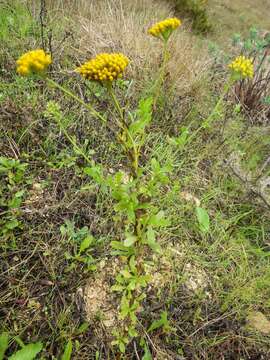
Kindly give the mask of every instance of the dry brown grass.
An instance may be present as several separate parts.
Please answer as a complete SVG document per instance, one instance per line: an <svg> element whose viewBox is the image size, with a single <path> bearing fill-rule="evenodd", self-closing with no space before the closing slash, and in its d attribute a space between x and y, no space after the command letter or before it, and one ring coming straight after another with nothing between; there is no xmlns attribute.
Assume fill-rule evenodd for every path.
<svg viewBox="0 0 270 360"><path fill-rule="evenodd" d="M82 62L90 58L100 52L122 52L128 56L131 61L129 68L129 77L141 81L142 86L149 80L149 76L154 75L158 70L161 59L162 45L160 41L151 37L147 33L148 27L155 22L174 15L168 2L151 0L109 0L89 1L85 0L75 1L67 1L59 0L56 2L51 2L51 6L59 13L66 14L71 10L73 13L74 25L77 29L76 38L78 42L74 45L78 62ZM171 41L170 48L172 55L169 64L169 77L179 90L187 90L194 85L204 72L208 64L208 58L205 50L198 49L195 44L195 39L189 30L182 27L176 33Z"/></svg>

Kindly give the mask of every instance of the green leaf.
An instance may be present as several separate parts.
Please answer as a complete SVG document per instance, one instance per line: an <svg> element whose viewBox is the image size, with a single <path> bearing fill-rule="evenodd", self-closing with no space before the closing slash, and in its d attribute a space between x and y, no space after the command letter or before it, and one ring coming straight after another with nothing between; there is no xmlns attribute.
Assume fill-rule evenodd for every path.
<svg viewBox="0 0 270 360"><path fill-rule="evenodd" d="M121 285L115 284L117 285L113 285L111 288L111 291L115 291L118 292L122 291L125 287Z"/></svg>
<svg viewBox="0 0 270 360"><path fill-rule="evenodd" d="M5 353L8 347L9 336L8 333L2 333L0 336L0 360L3 360L4 356Z"/></svg>
<svg viewBox="0 0 270 360"><path fill-rule="evenodd" d="M127 287L127 289L132 291L135 290L136 286L136 280L134 279L132 279L129 283Z"/></svg>
<svg viewBox="0 0 270 360"><path fill-rule="evenodd" d="M9 356L8 360L31 360L35 359L37 354L42 350L43 346L41 342L39 342L35 343L29 344L25 346L10 357Z"/></svg>
<svg viewBox="0 0 270 360"><path fill-rule="evenodd" d="M152 356L147 345L145 345L144 348L144 354L142 358L142 360L152 360Z"/></svg>
<svg viewBox="0 0 270 360"><path fill-rule="evenodd" d="M102 172L102 168L98 166L95 166L91 167L85 167L84 169L84 173L90 176L99 184L103 184L104 182L103 174Z"/></svg>
<svg viewBox="0 0 270 360"><path fill-rule="evenodd" d="M185 145L188 139L189 135L189 131L187 127L183 127L182 129L181 127L181 133L178 137L170 138L169 139L169 143L180 148L184 148Z"/></svg>
<svg viewBox="0 0 270 360"><path fill-rule="evenodd" d="M76 331L76 335L82 334L83 333L87 331L89 327L89 324L87 322L83 322L85 323L82 323Z"/></svg>
<svg viewBox="0 0 270 360"><path fill-rule="evenodd" d="M164 211L160 211L156 214L151 216L149 220L148 219L148 224L153 226L154 227L165 227L169 225L170 224L169 220L165 219L164 216L165 215Z"/></svg>
<svg viewBox="0 0 270 360"><path fill-rule="evenodd" d="M120 342L119 345L119 349L121 353L125 353L125 344L122 342Z"/></svg>
<svg viewBox="0 0 270 360"><path fill-rule="evenodd" d="M136 266L136 262L134 254L133 256L131 256L129 263L130 268L133 273L135 273L137 271Z"/></svg>
<svg viewBox="0 0 270 360"><path fill-rule="evenodd" d="M112 241L111 243L111 247L114 249L126 251L127 250L125 246L120 242L118 241Z"/></svg>
<svg viewBox="0 0 270 360"><path fill-rule="evenodd" d="M126 239L124 241L124 246L129 247L133 245L137 240L137 237L135 235L128 233L126 235Z"/></svg>
<svg viewBox="0 0 270 360"><path fill-rule="evenodd" d="M93 242L94 239L93 236L90 235L88 236L81 242L80 247L79 253L82 253L83 252L90 247L90 246Z"/></svg>
<svg viewBox="0 0 270 360"><path fill-rule="evenodd" d="M148 332L154 331L156 329L163 327L164 325L168 325L167 312L165 311L164 310L161 314L161 316L159 320L157 320L153 321L153 322L150 327L149 326Z"/></svg>
<svg viewBox="0 0 270 360"><path fill-rule="evenodd" d="M5 224L5 227L10 230L12 230L19 226L20 224L18 220L14 219L9 221Z"/></svg>
<svg viewBox="0 0 270 360"><path fill-rule="evenodd" d="M158 253L161 253L161 249L160 245L156 242L156 239L155 232L152 227L148 227L147 234L147 243L152 250Z"/></svg>
<svg viewBox="0 0 270 360"><path fill-rule="evenodd" d="M119 272L125 277L123 278L128 279L132 277L132 276L128 270L125 269Z"/></svg>
<svg viewBox="0 0 270 360"><path fill-rule="evenodd" d="M69 360L71 359L72 351L72 343L70 339L66 345L64 353L61 358L61 360Z"/></svg>
<svg viewBox="0 0 270 360"><path fill-rule="evenodd" d="M143 132L146 126L150 123L152 115L152 104L153 100L150 96L149 98L143 99L139 102L139 107L137 111L137 115L138 119L130 125L129 130L132 136Z"/></svg>
<svg viewBox="0 0 270 360"><path fill-rule="evenodd" d="M132 327L128 329L128 332L129 336L133 338L138 336L138 333L135 328Z"/></svg>
<svg viewBox="0 0 270 360"><path fill-rule="evenodd" d="M206 210L200 207L196 207L196 214L199 225L200 230L204 233L206 233L209 231L210 227L210 221L209 216Z"/></svg>

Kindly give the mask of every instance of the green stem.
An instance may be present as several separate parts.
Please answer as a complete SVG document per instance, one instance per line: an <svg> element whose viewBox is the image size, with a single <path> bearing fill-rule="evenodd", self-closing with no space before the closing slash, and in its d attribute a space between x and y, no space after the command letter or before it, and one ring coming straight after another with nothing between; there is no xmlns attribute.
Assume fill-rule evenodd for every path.
<svg viewBox="0 0 270 360"><path fill-rule="evenodd" d="M129 131L128 126L125 121L123 109L121 107L112 87L111 83L107 85L107 87L108 91L113 101L115 107L119 114L121 122L117 121L118 125L123 131L131 141L133 153L132 160L133 175L136 177L138 176L138 169L139 163L138 165L139 159L139 154L136 143L135 142L132 136ZM129 152L129 149L125 143L124 145L127 153Z"/></svg>
<svg viewBox="0 0 270 360"><path fill-rule="evenodd" d="M110 82L107 87L110 95L113 101L114 105L118 112L120 116L122 123L125 123L124 117L123 110L120 105L117 99L111 84Z"/></svg>
<svg viewBox="0 0 270 360"><path fill-rule="evenodd" d="M168 62L169 58L168 45L168 40L164 40L163 53L162 59L162 63L160 69L159 74L155 87L155 94L153 103L153 107L155 107L156 104L160 95L161 88L164 81L165 72L166 66Z"/></svg>
<svg viewBox="0 0 270 360"><path fill-rule="evenodd" d="M57 88L67 95L75 100L81 105L85 107L92 115L99 119L103 122L106 123L106 119L89 104L85 103L84 101L67 89L55 82L54 80L47 78L47 80L48 84L52 85L52 86Z"/></svg>

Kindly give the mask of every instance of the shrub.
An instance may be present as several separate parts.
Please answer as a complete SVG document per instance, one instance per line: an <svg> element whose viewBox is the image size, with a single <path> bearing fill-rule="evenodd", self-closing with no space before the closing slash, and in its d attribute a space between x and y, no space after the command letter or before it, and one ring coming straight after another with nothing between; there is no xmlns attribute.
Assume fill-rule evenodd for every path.
<svg viewBox="0 0 270 360"><path fill-rule="evenodd" d="M187 14L192 20L192 24L193 30L197 33L205 33L211 30L211 24L210 24L207 12L207 0L174 0L175 2L175 7L176 11L178 11L184 14Z"/></svg>

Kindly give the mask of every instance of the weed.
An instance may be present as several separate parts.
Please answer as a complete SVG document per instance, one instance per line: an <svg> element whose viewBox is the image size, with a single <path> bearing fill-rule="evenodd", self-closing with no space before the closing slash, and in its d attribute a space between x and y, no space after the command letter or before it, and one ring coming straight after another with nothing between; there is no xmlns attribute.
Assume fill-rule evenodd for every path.
<svg viewBox="0 0 270 360"><path fill-rule="evenodd" d="M40 342L24 345L20 338L16 337L15 339L17 343L21 346L21 349L14 353L9 357L9 359L14 360L21 360L19 359L31 360L35 359L38 353L40 353L43 347L42 343ZM2 333L0 336L0 358L3 359L6 352L9 346L9 335L6 333Z"/></svg>
<svg viewBox="0 0 270 360"><path fill-rule="evenodd" d="M88 228L84 227L77 231L74 228L74 223L66 220L65 225L60 226L60 231L63 236L68 236L68 241L74 246L73 255L68 252L65 253L65 258L71 263L67 270L67 271L71 271L76 269L77 262L86 265L87 271L91 270L92 271L96 269L95 262L94 258L91 256L88 250L95 245L95 240L93 236L89 232Z"/></svg>
<svg viewBox="0 0 270 360"><path fill-rule="evenodd" d="M22 227L22 225L19 219L20 213L20 206L23 200L25 194L25 190L20 188L20 187L24 181L25 172L26 170L27 164L23 164L18 160L1 157L0 160L0 178L2 179L1 183L0 194L1 192L0 199L1 218L0 223L0 235L3 240L2 247L5 247L6 241L9 240L12 244L13 247L16 247L16 241L15 232Z"/></svg>
<svg viewBox="0 0 270 360"><path fill-rule="evenodd" d="M269 54L270 44L270 33L262 34L255 28L251 28L248 37L242 39L240 35L235 35L233 40L234 44L237 48L237 50L251 58L255 69L255 75L253 79L247 80L243 80L234 86L234 92L236 99L241 105L242 109L250 114L249 118L253 123L256 122L267 123L270 117L269 104L268 104L270 93L269 94L270 82L270 58Z"/></svg>

